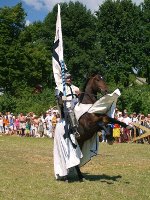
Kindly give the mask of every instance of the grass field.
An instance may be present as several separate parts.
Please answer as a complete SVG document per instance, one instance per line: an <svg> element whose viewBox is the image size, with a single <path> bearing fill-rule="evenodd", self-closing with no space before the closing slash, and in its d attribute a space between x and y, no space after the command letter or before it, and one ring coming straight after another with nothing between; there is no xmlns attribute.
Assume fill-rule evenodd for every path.
<svg viewBox="0 0 150 200"><path fill-rule="evenodd" d="M54 179L53 166L53 140L46 138L22 138L14 136L2 136L0 139L0 200L52 200L56 199L63 200L67 199L70 200L125 200L123 199L132 200L146 200L150 199L150 144L115 144L111 146L102 142L100 145L99 155L95 157L81 169L84 174L87 181L83 183L78 182L76 176L71 174L70 181L69 183L60 182Z"/></svg>

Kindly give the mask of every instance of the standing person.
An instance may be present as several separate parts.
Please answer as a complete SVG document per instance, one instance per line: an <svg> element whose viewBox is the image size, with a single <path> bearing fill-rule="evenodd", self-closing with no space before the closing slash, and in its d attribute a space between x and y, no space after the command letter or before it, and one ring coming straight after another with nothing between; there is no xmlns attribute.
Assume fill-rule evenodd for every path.
<svg viewBox="0 0 150 200"><path fill-rule="evenodd" d="M34 133L35 137L39 137L40 136L38 132L39 120L38 116L34 116L33 122L34 126L34 130L35 132Z"/></svg>
<svg viewBox="0 0 150 200"><path fill-rule="evenodd" d="M119 143L121 142L120 137L120 132L121 134L120 129L121 128L119 124L114 124L113 127L113 136L115 140L116 143L120 142ZM115 119L118 119L118 117L119 116L115 115Z"/></svg>
<svg viewBox="0 0 150 200"><path fill-rule="evenodd" d="M9 120L7 115L6 116L5 115L3 119L3 123L4 133L7 134L8 134L9 130Z"/></svg>
<svg viewBox="0 0 150 200"><path fill-rule="evenodd" d="M20 122L19 121L18 116L16 116L14 120L14 129L17 135L19 135Z"/></svg>
<svg viewBox="0 0 150 200"><path fill-rule="evenodd" d="M65 84L66 93L66 97L63 96L63 86L61 83L60 87L57 88L56 92L56 96L59 108L61 114L61 118L64 118L66 114L66 117L71 126L72 129L75 135L78 136L77 126L77 122L75 118L75 115L73 110L75 106L78 101L78 96L80 93L80 91L78 87L72 84L72 79L71 74L67 72L65 75L65 79L66 85ZM64 101L66 101L66 109L68 110L64 111ZM63 112L67 112L65 113Z"/></svg>
<svg viewBox="0 0 150 200"><path fill-rule="evenodd" d="M27 137L29 137L31 134L31 120L28 116L26 119L25 135Z"/></svg>
<svg viewBox="0 0 150 200"><path fill-rule="evenodd" d="M54 171L56 180L64 180L64 182L67 178L68 172L70 168L79 165L81 159L83 155L75 139L75 135L77 134L77 124L73 110L74 107L78 99L77 97L80 92L78 87L77 87L72 84L71 75L68 73L66 73L65 76L66 97L64 99L63 92L63 85L61 85L57 88L56 92L56 96L60 112L60 119L56 125L55 131L54 142ZM70 125L72 129L74 134L69 135L70 133L70 129L68 130L69 134L67 132L66 127L68 127L68 123ZM64 103L66 103L66 110L64 110ZM69 137L66 136L67 133Z"/></svg>
<svg viewBox="0 0 150 200"><path fill-rule="evenodd" d="M14 118L11 116L10 115L9 122L9 133L10 135L14 134Z"/></svg>
<svg viewBox="0 0 150 200"><path fill-rule="evenodd" d="M44 124L41 118L39 118L39 121L38 132L40 135L40 137L44 137Z"/></svg>
<svg viewBox="0 0 150 200"><path fill-rule="evenodd" d="M130 117L132 121L132 125L131 134L132 139L133 138L137 136L138 136L138 128L135 128L137 127L133 125L133 123L137 123L138 122L138 118L136 112L132 112L134 113L130 115Z"/></svg>
<svg viewBox="0 0 150 200"><path fill-rule="evenodd" d="M52 138L52 115L50 110L47 114L46 112L46 118L45 118L47 133L48 137Z"/></svg>
<svg viewBox="0 0 150 200"><path fill-rule="evenodd" d="M21 112L19 116L18 116L20 127L21 132L21 136L24 136L25 135L24 131L25 132L26 123L25 125L26 121L26 118L22 112Z"/></svg>
<svg viewBox="0 0 150 200"><path fill-rule="evenodd" d="M4 117L0 116L0 134L4 133L3 124L3 118Z"/></svg>
<svg viewBox="0 0 150 200"><path fill-rule="evenodd" d="M129 142L130 138L131 138L130 131L129 129L125 128L123 128L123 134L124 140L125 142ZM124 114L122 122L127 123L125 124L130 125L132 122L131 118L129 117L127 112L124 112Z"/></svg>
<svg viewBox="0 0 150 200"><path fill-rule="evenodd" d="M107 142L106 138L106 134L105 130L103 130L101 131L102 135L102 143L105 142Z"/></svg>
<svg viewBox="0 0 150 200"><path fill-rule="evenodd" d="M52 121L52 134L54 138L54 133L57 121L57 117L56 112L53 112Z"/></svg>

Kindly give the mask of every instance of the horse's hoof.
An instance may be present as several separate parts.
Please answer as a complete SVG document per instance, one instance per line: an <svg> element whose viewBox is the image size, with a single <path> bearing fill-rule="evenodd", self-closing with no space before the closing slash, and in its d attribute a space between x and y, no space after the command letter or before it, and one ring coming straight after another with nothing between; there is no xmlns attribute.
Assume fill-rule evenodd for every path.
<svg viewBox="0 0 150 200"><path fill-rule="evenodd" d="M108 141L106 142L110 145L113 145L114 141Z"/></svg>
<svg viewBox="0 0 150 200"><path fill-rule="evenodd" d="M84 177L80 179L79 178L79 182L85 182L86 180Z"/></svg>

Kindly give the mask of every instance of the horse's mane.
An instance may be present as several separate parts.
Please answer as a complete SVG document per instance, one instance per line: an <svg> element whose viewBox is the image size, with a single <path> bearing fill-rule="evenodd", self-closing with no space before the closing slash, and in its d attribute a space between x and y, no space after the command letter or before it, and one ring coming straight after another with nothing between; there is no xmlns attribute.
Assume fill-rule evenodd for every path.
<svg viewBox="0 0 150 200"><path fill-rule="evenodd" d="M98 74L100 75L101 74L97 71L92 71L90 76L87 76L85 80L85 82L81 90L81 95L80 93L78 100L79 98L79 103L81 103L83 99L85 93L85 89L88 83L91 78Z"/></svg>
<svg viewBox="0 0 150 200"><path fill-rule="evenodd" d="M87 86L87 84L89 81L91 77L88 77L85 82L82 88L81 93L79 96L79 103L81 103L83 99L86 86Z"/></svg>

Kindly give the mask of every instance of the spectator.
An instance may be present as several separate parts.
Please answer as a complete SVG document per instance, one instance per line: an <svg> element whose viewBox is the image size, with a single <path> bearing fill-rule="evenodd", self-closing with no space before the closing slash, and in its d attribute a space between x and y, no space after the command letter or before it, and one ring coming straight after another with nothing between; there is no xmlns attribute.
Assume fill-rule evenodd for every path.
<svg viewBox="0 0 150 200"><path fill-rule="evenodd" d="M53 112L52 121L52 134L54 138L54 133L57 122L57 117L56 112Z"/></svg>
<svg viewBox="0 0 150 200"><path fill-rule="evenodd" d="M9 122L7 114L5 117L4 115L3 122L3 126L5 134L8 134L9 130Z"/></svg>
<svg viewBox="0 0 150 200"><path fill-rule="evenodd" d="M102 143L107 142L106 137L106 132L103 130L101 131L102 135Z"/></svg>
<svg viewBox="0 0 150 200"><path fill-rule="evenodd" d="M43 119L39 119L38 132L40 135L40 137L44 137L44 124L42 120Z"/></svg>
<svg viewBox="0 0 150 200"><path fill-rule="evenodd" d="M0 114L0 134L4 133L3 124L3 118Z"/></svg>
<svg viewBox="0 0 150 200"><path fill-rule="evenodd" d="M10 135L14 134L14 120L12 114L9 118L9 133Z"/></svg>
<svg viewBox="0 0 150 200"><path fill-rule="evenodd" d="M131 134L130 130L129 130L125 128L123 128L123 138L124 142L129 142L131 138L131 135L130 132ZM127 111L126 113L125 111L124 114L122 122L126 123L127 125L131 125L132 120L131 119L128 115Z"/></svg>
<svg viewBox="0 0 150 200"><path fill-rule="evenodd" d="M48 137L52 138L52 117L51 112L50 110L47 114L46 112L46 118L45 118L47 133Z"/></svg>
<svg viewBox="0 0 150 200"><path fill-rule="evenodd" d="M122 112L119 112L118 115L118 120L121 121L123 120L123 116Z"/></svg>
<svg viewBox="0 0 150 200"><path fill-rule="evenodd" d="M114 138L116 143L121 142L120 137L120 125L118 124L114 124L113 127L113 136ZM116 115L115 114L115 119L117 119L118 121L118 116Z"/></svg>
<svg viewBox="0 0 150 200"><path fill-rule="evenodd" d="M20 127L19 128L21 131L21 136L24 136L25 135L24 131L25 132L26 123L25 125L26 121L26 117L22 114L24 113L20 113L19 118L18 116Z"/></svg>
<svg viewBox="0 0 150 200"><path fill-rule="evenodd" d="M18 116L16 116L14 120L14 131L15 131L18 136L19 134L20 123L18 117Z"/></svg>
<svg viewBox="0 0 150 200"><path fill-rule="evenodd" d="M28 137L31 135L31 120L28 116L26 119L25 133L25 136Z"/></svg>
<svg viewBox="0 0 150 200"><path fill-rule="evenodd" d="M38 132L39 120L38 116L34 116L33 122L34 126L34 133L35 137L39 137L40 136Z"/></svg>
<svg viewBox="0 0 150 200"><path fill-rule="evenodd" d="M138 128L134 127L134 125L132 125L133 127L131 130L131 137L133 138L137 136L138 136ZM138 118L136 112L132 112L134 113L130 115L130 116L132 123L137 123L138 122Z"/></svg>

